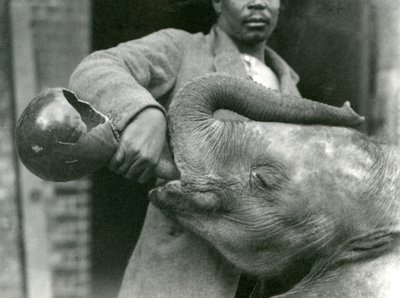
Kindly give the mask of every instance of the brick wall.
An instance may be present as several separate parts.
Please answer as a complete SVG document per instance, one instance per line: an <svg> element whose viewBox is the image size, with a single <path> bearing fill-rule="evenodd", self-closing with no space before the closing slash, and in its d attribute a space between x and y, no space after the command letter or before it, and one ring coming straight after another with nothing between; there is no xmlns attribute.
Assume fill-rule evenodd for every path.
<svg viewBox="0 0 400 298"><path fill-rule="evenodd" d="M50 262L52 269L54 297L64 298L83 297L90 297L90 287L91 283L90 270L90 226L89 221L90 215L88 191L89 183L82 179L81 181L69 183L57 183L55 197L49 202L48 207L49 234L51 246L51 257Z"/></svg>

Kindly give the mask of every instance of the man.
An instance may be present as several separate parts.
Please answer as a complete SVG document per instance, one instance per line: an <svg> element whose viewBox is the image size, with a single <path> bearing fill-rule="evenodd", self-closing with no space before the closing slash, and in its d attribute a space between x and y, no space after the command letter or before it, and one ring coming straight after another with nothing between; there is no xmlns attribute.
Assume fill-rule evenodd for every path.
<svg viewBox="0 0 400 298"><path fill-rule="evenodd" d="M213 72L223 72L257 81L265 86L287 94L298 94L296 86L298 78L292 69L274 52L266 46L266 42L272 33L277 23L281 2L277 0L212 0L212 4L217 16L216 24L207 35L201 33L193 34L178 30L170 29L159 31L141 39L127 42L114 48L94 53L88 57L80 64L71 77L70 88L76 92L79 97L89 102L100 111L109 115L116 130L120 134L119 147L109 164L110 169L127 178L143 182L154 176L154 171L166 140L166 124L165 113L174 94L185 84L196 77ZM234 297L238 284L240 273L212 248L196 236L178 226L150 204L142 232L125 274L120 297Z"/></svg>

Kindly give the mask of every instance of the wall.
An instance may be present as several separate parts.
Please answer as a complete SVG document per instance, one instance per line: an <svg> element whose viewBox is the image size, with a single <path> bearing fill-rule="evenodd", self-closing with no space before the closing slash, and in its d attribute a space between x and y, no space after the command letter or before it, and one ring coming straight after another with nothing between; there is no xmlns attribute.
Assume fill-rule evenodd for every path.
<svg viewBox="0 0 400 298"><path fill-rule="evenodd" d="M91 296L90 249L90 217L89 204L90 200L89 189L89 181L83 180L67 183L60 183L54 184L54 195L47 203L47 225L50 247L50 260L53 294L55 298L85 298ZM80 60L88 54L90 37L90 0L30 0L32 15L32 31L37 74L38 90L58 86L67 87L70 75Z"/></svg>
<svg viewBox="0 0 400 298"><path fill-rule="evenodd" d="M21 166L17 174L4 166L0 175L8 176L2 179L18 190L17 195L9 199L14 204L19 203L21 211L18 217L14 214L15 221L21 223L21 241L12 251L15 256L21 249L24 253L16 257L23 269L21 281L10 284L9 288L16 292L15 297L40 298L45 297L86 298L91 296L90 261L90 242L89 181L84 180L67 183L57 183L45 182L30 174ZM0 84L6 82L14 87L13 98L9 94L2 90L1 108L1 120L10 133L2 138L1 147L4 158L10 163L16 160L13 149L11 128L16 119L12 119L11 103L12 98L18 114L38 91L48 87L67 86L70 74L82 58L88 54L90 35L89 17L90 13L90 1L75 0L71 1L55 0L10 0L10 7L4 7L10 14L10 27L4 26L8 21L6 17L1 17L0 30L5 29L12 42L12 55L1 55L1 63L0 72L8 70ZM0 208L0 222L5 222L15 213L8 203L8 208ZM14 260L9 247L3 250L11 255L4 258L0 249L1 262ZM17 272L8 272L4 276L10 280L17 280L18 276ZM0 284L0 296L3 297L8 289ZM14 195L10 186L7 190L8 197ZM0 270L11 268L10 264L4 264ZM1 234L0 248L6 237ZM5 62L12 64L12 70ZM8 187L1 182L0 187ZM10 221L7 226L12 227ZM0 280L4 275L0 273Z"/></svg>
<svg viewBox="0 0 400 298"><path fill-rule="evenodd" d="M0 141L0 240L0 296L6 298L13 298L22 297L23 293L23 284L22 271L23 265L21 258L19 215L17 203L16 170L15 154L13 148L13 133L14 127L12 95L11 67L10 30L9 22L8 5L6 0L0 0Z"/></svg>
<svg viewBox="0 0 400 298"><path fill-rule="evenodd" d="M370 129L373 134L385 141L389 141L398 145L400 142L400 2L397 0L370 0L373 5L373 10L377 20L375 50L377 55L377 59L375 64L376 80L374 86L374 99L371 103L371 110L368 116L373 120Z"/></svg>

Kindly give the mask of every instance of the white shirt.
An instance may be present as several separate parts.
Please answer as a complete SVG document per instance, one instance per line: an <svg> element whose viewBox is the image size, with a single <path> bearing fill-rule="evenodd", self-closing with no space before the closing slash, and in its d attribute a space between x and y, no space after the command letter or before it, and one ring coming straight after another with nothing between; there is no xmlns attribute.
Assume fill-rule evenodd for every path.
<svg viewBox="0 0 400 298"><path fill-rule="evenodd" d="M262 85L267 88L275 90L280 91L279 82L277 75L267 66L258 59L252 56L245 54L240 54L245 67L247 73L251 78L254 81Z"/></svg>

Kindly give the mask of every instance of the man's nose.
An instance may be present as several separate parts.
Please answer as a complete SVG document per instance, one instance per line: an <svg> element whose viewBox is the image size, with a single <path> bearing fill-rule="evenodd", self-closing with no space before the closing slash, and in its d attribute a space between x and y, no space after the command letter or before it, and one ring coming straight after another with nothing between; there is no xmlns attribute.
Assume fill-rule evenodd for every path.
<svg viewBox="0 0 400 298"><path fill-rule="evenodd" d="M253 0L248 2L247 7L248 9L261 10L265 9L267 6L265 2L265 0Z"/></svg>

